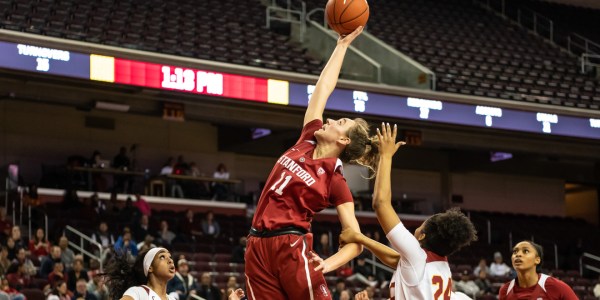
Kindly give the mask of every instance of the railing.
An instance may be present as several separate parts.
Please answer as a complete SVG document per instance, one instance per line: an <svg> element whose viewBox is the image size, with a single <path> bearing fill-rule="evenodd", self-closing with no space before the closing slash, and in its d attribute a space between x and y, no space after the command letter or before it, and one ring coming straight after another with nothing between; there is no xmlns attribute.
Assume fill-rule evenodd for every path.
<svg viewBox="0 0 600 300"><path fill-rule="evenodd" d="M69 240L69 246L75 249L81 253L93 259L99 260L100 267L100 271L103 272L103 267L104 259L107 253L107 251L103 249L102 245L92 239L86 235L74 228L69 225L65 226L65 235L69 232L79 236L79 245ZM99 256L86 250L84 247L84 241L88 242L93 246L98 248Z"/></svg>
<svg viewBox="0 0 600 300"><path fill-rule="evenodd" d="M504 18L510 19L514 21L524 28L531 30L536 34L548 39L550 42L554 43L554 22L550 19L532 10L524 8L516 8L514 11L507 8L505 0L473 0L473 3L477 4L484 8L497 13Z"/></svg>
<svg viewBox="0 0 600 300"><path fill-rule="evenodd" d="M592 54L584 53L581 56L580 60L581 64L581 72L582 74L586 74L588 72L589 68L595 68L600 71L600 55L596 54Z"/></svg>
<svg viewBox="0 0 600 300"><path fill-rule="evenodd" d="M583 263L585 257L586 258L594 261L600 265L600 257L586 252L585 254L584 252L580 259L580 274L583 275L584 271L584 269L593 271L597 273L600 273L600 269L599 267L595 267L591 265Z"/></svg>
<svg viewBox="0 0 600 300"><path fill-rule="evenodd" d="M272 21L279 21L286 22L299 25L300 31L300 41L303 42L306 31L306 24L304 21L306 14L306 6L305 2L301 2L301 6L300 10L295 10L292 6L291 0L287 0L285 8L278 6L276 0L272 0L271 4L266 9L266 27L270 29ZM283 13L284 16L279 16L278 13Z"/></svg>
<svg viewBox="0 0 600 300"><path fill-rule="evenodd" d="M311 21L311 17L315 14L321 12L323 13L323 21L322 26L326 28L328 26L326 18L325 11L323 8L316 8L312 10L306 15L306 21Z"/></svg>
<svg viewBox="0 0 600 300"><path fill-rule="evenodd" d="M576 34L572 34L567 37L567 48L569 52L573 53L578 55L583 53L588 54L600 54L600 44L594 42L580 35Z"/></svg>

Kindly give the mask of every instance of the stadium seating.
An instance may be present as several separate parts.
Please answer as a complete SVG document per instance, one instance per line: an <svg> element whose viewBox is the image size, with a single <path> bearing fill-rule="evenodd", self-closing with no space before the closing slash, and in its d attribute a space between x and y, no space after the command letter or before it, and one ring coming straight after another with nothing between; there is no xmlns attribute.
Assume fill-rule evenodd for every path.
<svg viewBox="0 0 600 300"><path fill-rule="evenodd" d="M477 6L470 0L441 1L437 0L411 1L407 0L370 1L371 16L367 28L369 32L426 66L436 73L438 80L437 89L441 91L536 103L595 109L600 108L600 84L593 77L579 74L578 59L519 27ZM310 9L321 7L321 1L309 0Z"/></svg>
<svg viewBox="0 0 600 300"><path fill-rule="evenodd" d="M0 28L75 40L153 52L273 69L303 73L320 74L321 62L304 54L304 50L288 40L288 36L277 34L267 29L265 25L265 9L259 0L243 1L221 1L217 0L197 1L180 0L175 2L151 1L136 2L124 1L98 1L68 0L64 1L0 0Z"/></svg>

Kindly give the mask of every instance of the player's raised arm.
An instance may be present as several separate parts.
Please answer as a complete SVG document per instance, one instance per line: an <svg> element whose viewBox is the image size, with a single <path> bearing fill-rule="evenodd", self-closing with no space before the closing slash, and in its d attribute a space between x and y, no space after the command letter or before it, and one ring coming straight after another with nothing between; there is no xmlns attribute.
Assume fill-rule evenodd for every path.
<svg viewBox="0 0 600 300"><path fill-rule="evenodd" d="M386 265L391 268L395 268L397 267L400 256L396 251L389 247L367 237L363 234L355 231L349 228L342 231L339 238L342 245L348 243L357 243L361 244L368 249L381 261Z"/></svg>
<svg viewBox="0 0 600 300"><path fill-rule="evenodd" d="M315 119L322 119L327 100L335 88L347 49L351 43L362 31L364 27L358 27L354 32L338 39L337 45L332 54L328 62L322 71L313 93L311 97L305 114L304 125Z"/></svg>
<svg viewBox="0 0 600 300"><path fill-rule="evenodd" d="M404 142L396 142L397 130L397 125L392 129L389 124L382 124L381 131L378 127L377 132L380 144L379 147L380 157L376 177L373 196L373 208L380 224L387 235L400 221L399 217L394 210L391 203L392 196L391 189L391 177L392 157Z"/></svg>

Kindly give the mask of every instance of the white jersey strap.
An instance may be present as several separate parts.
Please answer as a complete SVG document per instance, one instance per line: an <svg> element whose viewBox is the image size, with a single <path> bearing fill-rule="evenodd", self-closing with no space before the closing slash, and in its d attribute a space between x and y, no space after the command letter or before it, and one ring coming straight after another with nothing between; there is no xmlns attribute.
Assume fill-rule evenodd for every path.
<svg viewBox="0 0 600 300"><path fill-rule="evenodd" d="M304 141L309 143L313 145L317 144L316 143L316 141L312 140L304 140Z"/></svg>
<svg viewBox="0 0 600 300"><path fill-rule="evenodd" d="M507 295L511 292L514 287L515 283L515 279L511 280L509 285L507 289L506 295Z"/></svg>
<svg viewBox="0 0 600 300"><path fill-rule="evenodd" d="M342 161L338 158L337 160L334 168L334 173L339 167L340 174L344 175L343 174L343 165Z"/></svg>
<svg viewBox="0 0 600 300"><path fill-rule="evenodd" d="M549 276L545 274L541 274L538 283L544 291L545 292L547 292L545 287L545 283L546 281L549 277Z"/></svg>

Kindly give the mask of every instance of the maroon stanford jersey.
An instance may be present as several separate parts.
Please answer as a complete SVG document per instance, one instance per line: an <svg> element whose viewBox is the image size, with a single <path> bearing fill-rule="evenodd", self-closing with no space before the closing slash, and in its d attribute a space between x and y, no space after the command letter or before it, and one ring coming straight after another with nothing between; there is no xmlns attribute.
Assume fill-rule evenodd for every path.
<svg viewBox="0 0 600 300"><path fill-rule="evenodd" d="M324 126L321 120L316 119L305 125L300 138L296 144L285 152L278 160L267 180L258 203L252 226L258 230L273 230L291 226L300 227L310 231L310 223L315 213L332 206L337 206L344 203L354 201L342 173L342 162L337 158L312 159L312 156L317 143L313 134Z"/></svg>
<svg viewBox="0 0 600 300"><path fill-rule="evenodd" d="M578 300L578 298L571 288L563 282L557 279L544 274L539 274L538 284L528 288L522 288L518 286L515 279L503 285L499 292L499 300L516 300L520 299L544 300Z"/></svg>

